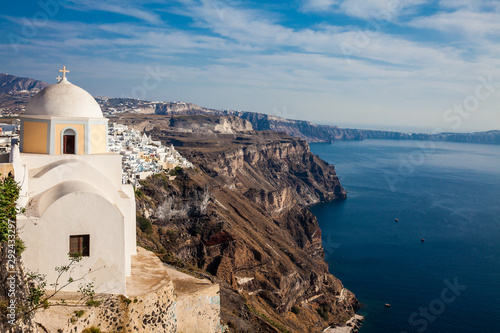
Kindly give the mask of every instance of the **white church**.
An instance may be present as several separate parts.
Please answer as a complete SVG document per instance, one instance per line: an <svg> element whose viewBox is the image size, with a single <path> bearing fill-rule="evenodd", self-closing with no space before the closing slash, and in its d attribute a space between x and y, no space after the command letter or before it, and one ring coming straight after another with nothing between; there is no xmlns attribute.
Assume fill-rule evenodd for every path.
<svg viewBox="0 0 500 333"><path fill-rule="evenodd" d="M67 70L63 68L63 77L59 82L42 90L31 99L21 119L20 146L13 149L11 156L16 181L21 185L21 197L18 204L26 209L25 214L18 217L18 230L27 247L22 256L25 267L30 271L38 271L46 276L48 286L58 277L55 267L69 264L69 253L80 253L83 257L71 274L74 279L85 277L82 281L70 285L64 290L77 292L80 283L94 282L97 293L126 294L126 277L131 275L131 257L136 255L136 245L135 200L132 185L122 185L121 155L108 151L107 143L108 121L103 115L99 105L88 92L70 83L66 77Z"/></svg>

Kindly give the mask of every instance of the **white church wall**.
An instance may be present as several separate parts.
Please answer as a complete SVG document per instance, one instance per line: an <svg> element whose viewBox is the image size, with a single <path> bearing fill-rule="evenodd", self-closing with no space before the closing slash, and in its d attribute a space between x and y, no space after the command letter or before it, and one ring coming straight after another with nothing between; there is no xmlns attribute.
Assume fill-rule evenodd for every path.
<svg viewBox="0 0 500 333"><path fill-rule="evenodd" d="M21 237L25 240L27 247L22 256L26 267L33 271L38 270L43 274L47 274L47 282L53 283L57 277L54 267L68 264L69 241L70 235L90 235L90 256L83 258L72 274L73 279L79 278L87 274L90 267L93 272L84 279L84 283L93 281L97 291L116 294L126 294L126 287L125 232L124 219L115 206L103 198L93 193L81 193L75 192L65 196L51 205L40 219L21 218L19 221L21 225ZM78 283L74 283L64 290L71 291L78 291Z"/></svg>
<svg viewBox="0 0 500 333"><path fill-rule="evenodd" d="M28 165L29 169L32 170L40 168L52 163L64 160L77 160L84 161L92 166L106 177L113 185L117 189L121 188L121 155L114 153L110 153L91 155L55 155L31 154L21 153L21 157L24 164ZM69 169L67 174L72 173Z"/></svg>
<svg viewBox="0 0 500 333"><path fill-rule="evenodd" d="M126 241L127 246L126 249L126 253L128 261L131 260L130 256L137 254L137 250L136 243L137 245L136 234L136 216L135 195L134 190L132 185L122 185L123 191L127 198L122 199L123 211L128 213L125 215ZM129 275L130 271L126 274Z"/></svg>
<svg viewBox="0 0 500 333"><path fill-rule="evenodd" d="M29 200L28 192L29 194L28 181L28 170L25 164L22 163L19 146L17 145L12 146L10 156L10 162L12 164L14 171L14 177L15 181L19 184L20 190L19 194L19 198L17 202L18 207L25 207Z"/></svg>
<svg viewBox="0 0 500 333"><path fill-rule="evenodd" d="M54 187L55 184L59 184L65 182L75 181L85 183L98 188L105 198L111 202L115 202L119 199L116 187L100 172L89 164L83 161L66 159L67 160L60 160L38 169L30 169L30 188L34 189L30 193L33 199L40 194L44 193Z"/></svg>

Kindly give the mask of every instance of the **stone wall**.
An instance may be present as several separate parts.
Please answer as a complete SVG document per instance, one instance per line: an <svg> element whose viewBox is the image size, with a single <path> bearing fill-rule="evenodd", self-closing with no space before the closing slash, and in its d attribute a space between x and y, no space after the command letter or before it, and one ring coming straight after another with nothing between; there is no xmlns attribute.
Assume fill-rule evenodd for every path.
<svg viewBox="0 0 500 333"><path fill-rule="evenodd" d="M171 268L167 268L168 274L173 282L176 295L175 309L175 313L177 325L177 332L181 333L206 332L223 332L223 328L220 324L220 289L218 284L213 284L206 280L198 279L175 270Z"/></svg>
<svg viewBox="0 0 500 333"><path fill-rule="evenodd" d="M220 323L220 306L219 285L212 284L209 280L198 279L163 265L154 254L139 247L137 256L132 257L132 276L127 278L127 297L120 295L100 295L98 299L103 303L97 307L78 306L79 294L70 292L62 293L56 297L66 300L67 306L56 306L40 310L34 315L34 321L37 326L35 332L47 332L78 333L87 328L94 327L100 328L102 332L128 332L155 333L159 332L186 333L208 333L223 332ZM77 316L77 311L83 311L83 315Z"/></svg>
<svg viewBox="0 0 500 333"><path fill-rule="evenodd" d="M202 332L223 332L223 328L220 324L220 302L219 287L215 285L212 288L180 298L175 305L175 311L177 315L177 332L181 333Z"/></svg>
<svg viewBox="0 0 500 333"><path fill-rule="evenodd" d="M174 302L175 298L172 283L162 289L152 293L136 297L128 298L116 295L105 297L102 304L98 307L74 306L71 300L72 294L74 298L76 293L68 293L63 295L67 300L68 306L60 306L50 307L45 310L39 310L34 317L34 321L38 327L38 332L82 332L85 328L98 327L103 332L142 332L146 333L165 332L178 332L177 327ZM84 311L82 316L76 316L78 311Z"/></svg>
<svg viewBox="0 0 500 333"><path fill-rule="evenodd" d="M13 165L10 163L0 163L0 179L2 179L9 175L9 173L13 172Z"/></svg>

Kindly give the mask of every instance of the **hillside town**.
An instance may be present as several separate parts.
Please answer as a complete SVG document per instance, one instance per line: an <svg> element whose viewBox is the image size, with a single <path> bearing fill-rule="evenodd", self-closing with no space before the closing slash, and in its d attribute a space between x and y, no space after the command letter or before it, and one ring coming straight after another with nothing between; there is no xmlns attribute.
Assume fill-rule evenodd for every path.
<svg viewBox="0 0 500 333"><path fill-rule="evenodd" d="M177 167L184 168L194 168L193 164L186 160L172 145L169 147L161 145L161 141L152 140L152 137L121 124L110 124L108 130L108 146L110 151L118 153L122 155L122 183L127 184L132 184L135 188L140 186L139 181L163 170L172 170Z"/></svg>
<svg viewBox="0 0 500 333"><path fill-rule="evenodd" d="M19 141L19 137L20 123L17 119L10 124L6 123L0 123L0 154L5 154L10 152L11 148L11 144Z"/></svg>

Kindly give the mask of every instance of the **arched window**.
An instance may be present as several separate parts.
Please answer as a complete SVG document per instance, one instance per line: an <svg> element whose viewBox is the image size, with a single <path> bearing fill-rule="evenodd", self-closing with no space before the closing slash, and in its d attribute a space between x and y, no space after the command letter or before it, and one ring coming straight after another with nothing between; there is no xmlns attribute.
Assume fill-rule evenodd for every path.
<svg viewBox="0 0 500 333"><path fill-rule="evenodd" d="M76 154L76 133L73 129L69 128L68 128L63 131L62 136L62 141L63 139L62 146L62 153L65 154Z"/></svg>

